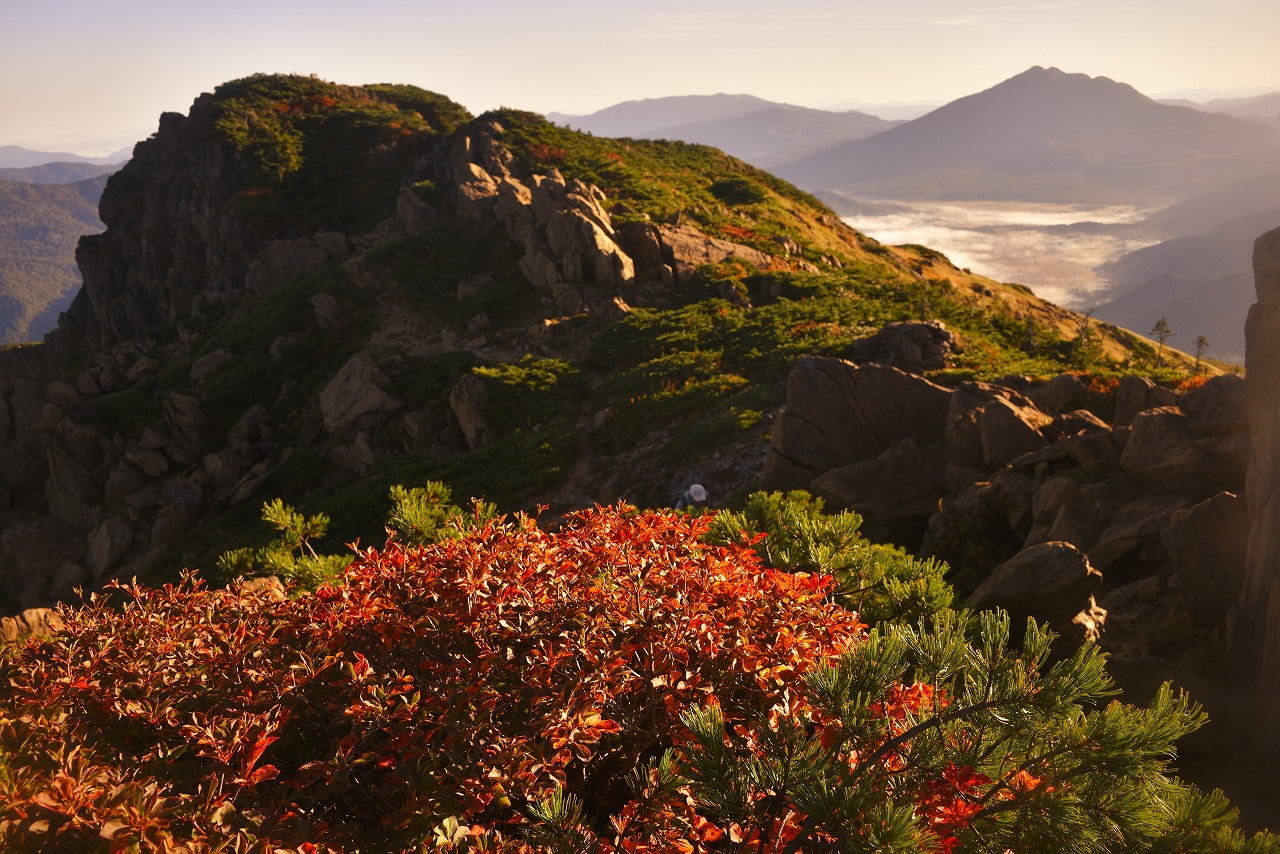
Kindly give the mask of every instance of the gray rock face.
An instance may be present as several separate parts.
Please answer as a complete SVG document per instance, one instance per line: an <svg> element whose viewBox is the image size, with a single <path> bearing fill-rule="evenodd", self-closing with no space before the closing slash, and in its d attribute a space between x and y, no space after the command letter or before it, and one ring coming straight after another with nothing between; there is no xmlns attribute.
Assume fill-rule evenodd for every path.
<svg viewBox="0 0 1280 854"><path fill-rule="evenodd" d="M449 397L450 406L469 449L475 451L487 446L492 440L492 431L486 418L486 411L488 400L487 388L483 379L473 374L468 374L460 379L451 390Z"/></svg>
<svg viewBox="0 0 1280 854"><path fill-rule="evenodd" d="M1047 443L1043 432L1052 422L1052 418L1039 411L1029 400L1016 392L983 383L963 383L953 396L946 418L946 440L949 459L958 465L976 468L995 468L1008 464L1018 457L1045 447Z"/></svg>
<svg viewBox="0 0 1280 854"><path fill-rule="evenodd" d="M1133 423L1135 417L1140 413L1149 409L1176 405L1178 401L1176 393L1157 385L1146 377L1128 375L1120 378L1116 391L1116 414L1113 422L1115 426L1127 426Z"/></svg>
<svg viewBox="0 0 1280 854"><path fill-rule="evenodd" d="M77 254L85 284L49 339L63 356L82 352L131 337L190 313L198 301L218 301L243 290L245 274L259 246L269 241L250 235L232 213L227 201L243 184L246 166L234 149L211 131L216 114L203 96L194 106L190 117L168 112L161 117L158 134L136 145L132 159L109 180L100 204L100 214L108 232L81 240Z"/></svg>
<svg viewBox="0 0 1280 854"><path fill-rule="evenodd" d="M697 229L686 225L663 225L657 227L664 260L673 268L677 283L687 281L700 265L720 263L731 258L745 262L759 268L767 268L771 257L748 246L708 236Z"/></svg>
<svg viewBox="0 0 1280 854"><path fill-rule="evenodd" d="M785 489L807 488L815 476L835 468L873 460L890 448L909 437L922 447L942 442L945 416L952 392L924 379L893 368L876 365L857 366L837 359L805 358L797 361L788 380L787 405L773 432L761 484L765 489Z"/></svg>
<svg viewBox="0 0 1280 854"><path fill-rule="evenodd" d="M320 410L323 417L325 429L331 434L339 433L354 425L365 416L394 411L402 406L402 402L386 391L389 381L368 356L357 354L349 359L332 378L321 393L319 399Z"/></svg>
<svg viewBox="0 0 1280 854"><path fill-rule="evenodd" d="M813 493L825 499L831 508L852 509L865 517L889 524L897 520L914 517L927 517L937 510L939 501L946 493L945 475L946 467L945 447L940 443L919 448L913 438L906 438L873 460L833 469L815 478L809 487Z"/></svg>
<svg viewBox="0 0 1280 854"><path fill-rule="evenodd" d="M1068 543L1050 542L1029 547L996 568L991 575L970 597L967 604L976 609L999 607L1008 610L1016 627L1032 616L1063 631L1071 626L1076 615L1092 606L1091 595L1102 582L1102 575L1091 566L1086 555Z"/></svg>
<svg viewBox="0 0 1280 854"><path fill-rule="evenodd" d="M1167 491L1202 497L1206 497L1220 491L1239 490L1243 485L1244 471L1212 451L1218 444L1200 441L1192 431L1188 417L1175 405L1147 410L1134 417L1132 431L1120 460L1121 466L1135 477L1153 484Z"/></svg>

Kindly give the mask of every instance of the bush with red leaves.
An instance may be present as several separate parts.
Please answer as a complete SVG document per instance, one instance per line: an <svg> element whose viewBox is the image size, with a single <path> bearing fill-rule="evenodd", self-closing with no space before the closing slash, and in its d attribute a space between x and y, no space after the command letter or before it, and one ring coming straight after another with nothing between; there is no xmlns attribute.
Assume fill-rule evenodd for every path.
<svg viewBox="0 0 1280 854"><path fill-rule="evenodd" d="M6 851L678 851L979 850L1056 833L1057 822L1087 842L1094 808L1106 815L1108 840L1154 839L1148 815L1127 823L1106 811L1141 792L1199 806L1159 772L1175 738L1195 723L1194 710L1167 697L1149 712L1117 706L1087 715L1076 702L1107 691L1095 651L1043 670L1047 641L1032 627L1023 654L1004 649L1008 623L985 618L977 642L963 619L944 616L936 629L868 633L855 614L833 604L830 578L769 570L748 547L704 544L709 519L611 509L588 511L554 534L526 519L486 524L457 540L409 549L395 542L360 553L341 583L291 600L244 588L209 590L193 579L158 591L126 586L64 615L66 631L3 651L0 666L0 846Z"/></svg>

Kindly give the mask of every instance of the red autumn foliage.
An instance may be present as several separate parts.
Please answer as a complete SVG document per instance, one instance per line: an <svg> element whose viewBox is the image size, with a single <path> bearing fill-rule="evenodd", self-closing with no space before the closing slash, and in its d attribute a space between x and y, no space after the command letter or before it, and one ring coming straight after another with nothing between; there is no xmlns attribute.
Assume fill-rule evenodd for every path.
<svg viewBox="0 0 1280 854"><path fill-rule="evenodd" d="M823 723L804 710L802 674L858 642L865 630L855 615L830 602L831 578L787 574L763 567L752 550L701 543L710 519L599 508L552 534L527 519L485 527L458 540L410 550L394 542L361 553L341 585L282 602L261 591L207 589L196 580L156 590L122 586L112 597L63 614L67 631L2 653L0 664L0 772L0 847L7 851L150 850L418 850L421 844L529 852L530 806L560 788L578 798L605 851L711 851L750 838L785 847L805 821L792 809L767 826L718 826L686 791L637 801L622 779L667 749L688 746L681 711L717 705L736 732L750 735L780 719L821 733ZM920 814L944 845L963 820L977 777L956 772L920 794ZM908 726L908 713L946 702L925 685L897 686L878 708L896 734Z"/></svg>
<svg viewBox="0 0 1280 854"><path fill-rule="evenodd" d="M529 144L526 149L530 157L536 162L544 164L562 163L568 151L562 147L555 147L543 142L535 142Z"/></svg>

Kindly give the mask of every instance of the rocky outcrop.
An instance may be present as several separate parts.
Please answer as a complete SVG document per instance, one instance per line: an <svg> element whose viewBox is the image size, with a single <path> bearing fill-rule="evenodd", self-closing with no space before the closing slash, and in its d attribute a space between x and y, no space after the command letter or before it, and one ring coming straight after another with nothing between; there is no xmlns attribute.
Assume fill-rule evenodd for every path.
<svg viewBox="0 0 1280 854"><path fill-rule="evenodd" d="M1246 372L1245 397L1252 448L1246 493L1250 523L1245 585L1231 629L1231 647L1241 674L1258 674L1258 730L1264 734L1265 750L1280 757L1280 229L1265 234L1255 242L1253 261L1257 302L1251 307L1246 324Z"/></svg>
<svg viewBox="0 0 1280 854"><path fill-rule="evenodd" d="M983 383L962 383L956 390L946 416L945 431L948 458L954 465L977 469L991 469L1000 467L1025 454L1033 452L1047 446L1044 431L1052 422L1051 418L1038 410L1030 400L1012 390Z"/></svg>
<svg viewBox="0 0 1280 854"><path fill-rule="evenodd" d="M0 643L15 643L31 637L38 637L60 631L63 627L63 622L55 611L45 608L25 609L14 617L0 617Z"/></svg>
<svg viewBox="0 0 1280 854"><path fill-rule="evenodd" d="M1039 604L1020 604L1027 614L1049 620L1072 637L1110 637L1114 625L1120 647L1145 654L1144 633L1160 615L1175 613L1200 626L1224 619L1223 596L1233 597L1240 581L1231 568L1214 568L1206 547L1228 556L1243 546L1243 532L1228 500L1243 487L1242 449L1249 448L1241 378L1217 375L1183 396L1141 380L1127 383L1127 400L1110 425L1088 410L1071 409L1090 399L1080 378L1066 375L1039 384L1015 376L992 383L965 382L950 390L894 368L826 359L801 359L788 380L787 405L773 431L762 484L769 489L805 488L825 499L829 507L854 510L864 516L864 532L947 560L972 586L1009 586L1011 568L1049 556L1045 543L1063 543L1107 579L1092 606L1086 589L1053 614L1055 593ZM1126 410L1135 402L1158 405L1135 413ZM1218 596L1197 594L1215 584ZM1005 566L997 579L990 567Z"/></svg>
<svg viewBox="0 0 1280 854"><path fill-rule="evenodd" d="M803 259L784 260L749 246L714 237L688 224L632 223L618 230L605 206L606 197L599 188L575 179L566 179L555 169L525 177L515 173L513 156L502 144L503 127L496 120L472 124L436 162L437 175L452 187L455 210L459 218L499 228L520 248L519 271L560 313L583 311L615 314L629 304L648 305L668 302L673 288L691 282L698 268L732 259L760 269L803 266Z"/></svg>
<svg viewBox="0 0 1280 854"><path fill-rule="evenodd" d="M131 160L109 179L100 204L100 215L108 231L82 240L76 253L85 284L50 339L60 353L71 354L125 340L190 313L198 303L218 301L243 290L246 271L262 243L229 212L228 200L242 187L247 164L212 131L215 116L208 95L195 103L189 117L169 112L161 116L159 132L136 146Z"/></svg>

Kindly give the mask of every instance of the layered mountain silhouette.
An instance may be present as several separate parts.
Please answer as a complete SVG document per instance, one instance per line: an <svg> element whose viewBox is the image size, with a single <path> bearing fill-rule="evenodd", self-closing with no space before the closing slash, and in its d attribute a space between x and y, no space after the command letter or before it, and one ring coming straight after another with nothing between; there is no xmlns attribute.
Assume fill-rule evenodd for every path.
<svg viewBox="0 0 1280 854"><path fill-rule="evenodd" d="M1180 337L1177 345L1185 349L1196 336L1205 335L1211 343L1211 356L1243 362L1245 343L1244 326L1249 307L1255 300L1251 263L1254 241L1258 236L1280 226L1280 204L1272 208L1225 220L1207 233L1175 238L1133 252L1102 268L1113 284L1112 299L1096 308L1096 317L1138 331L1149 330L1159 318L1164 318Z"/></svg>
<svg viewBox="0 0 1280 854"><path fill-rule="evenodd" d="M1219 113L1280 126L1280 92L1272 92L1249 97L1231 98L1220 98L1200 103L1188 100L1160 101L1164 103L1191 107L1206 112Z"/></svg>
<svg viewBox="0 0 1280 854"><path fill-rule="evenodd" d="M584 117L550 113L549 120L600 135L675 140L710 145L763 168L823 150L841 142L869 137L900 124L858 111L835 112L772 102L752 96L719 94L707 96L684 96L625 102Z"/></svg>
<svg viewBox="0 0 1280 854"><path fill-rule="evenodd" d="M732 118L779 105L753 95L717 93L712 95L675 96L622 102L587 115L571 115L553 112L546 115L549 121L599 136L616 137L637 137L661 129L683 124Z"/></svg>
<svg viewBox="0 0 1280 854"><path fill-rule="evenodd" d="M1173 200L1235 180L1241 180L1280 165L1280 131L1234 117L1157 103L1127 85L1104 78L1035 67L985 91L956 100L920 118L865 139L844 143L775 168L776 173L811 191L829 190L862 196L903 199L1006 200L1072 203Z"/></svg>
<svg viewBox="0 0 1280 854"><path fill-rule="evenodd" d="M0 168L0 180L21 183L56 184L67 184L90 179L102 175L107 175L119 168L120 163L104 164L77 162L51 162L46 164L17 168Z"/></svg>
<svg viewBox="0 0 1280 854"><path fill-rule="evenodd" d="M89 157L67 152L52 152L36 150L14 145L0 145L0 169L25 168L45 165L51 163L82 163L103 165L116 164L128 159L132 146L102 157Z"/></svg>

